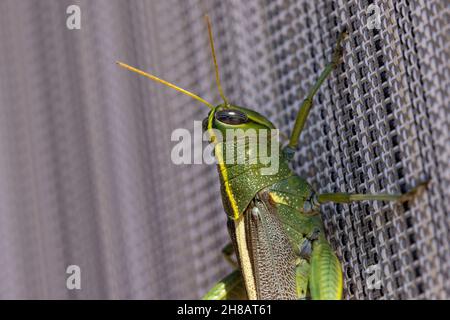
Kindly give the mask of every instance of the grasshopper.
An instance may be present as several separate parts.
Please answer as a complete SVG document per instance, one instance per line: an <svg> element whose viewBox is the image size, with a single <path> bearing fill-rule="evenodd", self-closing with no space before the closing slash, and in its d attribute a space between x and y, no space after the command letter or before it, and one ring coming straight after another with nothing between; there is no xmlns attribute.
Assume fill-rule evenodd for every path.
<svg viewBox="0 0 450 320"><path fill-rule="evenodd" d="M262 175L261 170L265 165L259 162L251 163L246 159L240 164L224 162L224 145L234 146L236 140L217 140L217 132L225 134L227 130L241 129L245 131L252 129L257 132L276 129L272 122L256 111L229 103L222 90L213 39L211 23L206 15L206 20L215 71L217 87L223 102L215 106L200 97L169 82L121 62L117 62L120 66L174 89L195 99L211 109L204 121L204 130L210 132L210 140L214 145L214 154L217 159L223 205L228 218L227 225L232 242L223 249L225 256L237 269L215 285L203 298L208 299L234 299L238 298L259 299L342 299L343 279L341 264L327 240L320 213L320 205L330 202L341 203L370 200L387 201L408 201L423 183L404 194L378 194L320 193L315 192L308 182L291 171L288 164L295 154L301 133L313 104L313 98L326 79L339 64L343 53L342 43L347 35L344 31L339 36L331 59L324 69L300 106L288 144L283 148L279 147L279 166L276 174ZM251 147L243 153L250 157ZM234 251L236 259L231 258Z"/></svg>

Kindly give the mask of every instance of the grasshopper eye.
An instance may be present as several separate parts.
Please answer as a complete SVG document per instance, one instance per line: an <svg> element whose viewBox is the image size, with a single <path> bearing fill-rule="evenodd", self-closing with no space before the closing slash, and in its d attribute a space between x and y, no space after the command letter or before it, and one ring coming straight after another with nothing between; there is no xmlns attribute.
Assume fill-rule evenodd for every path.
<svg viewBox="0 0 450 320"><path fill-rule="evenodd" d="M215 119L223 123L231 125L236 125L243 124L248 122L248 118L246 114L238 110L222 110L215 113Z"/></svg>

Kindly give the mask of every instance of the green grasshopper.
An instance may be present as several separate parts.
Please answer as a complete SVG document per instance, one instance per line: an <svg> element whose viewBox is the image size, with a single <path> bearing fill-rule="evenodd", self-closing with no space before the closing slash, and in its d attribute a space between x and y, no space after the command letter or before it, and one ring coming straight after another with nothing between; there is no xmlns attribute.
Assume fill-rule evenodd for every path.
<svg viewBox="0 0 450 320"><path fill-rule="evenodd" d="M316 193L306 180L300 177L290 170L288 163L293 158L299 138L313 104L313 98L326 79L339 64L343 53L342 42L346 35L344 31L339 37L331 60L326 66L300 107L289 142L286 147L280 148L278 172L271 175L261 175L261 169L266 165L259 162L250 163L248 159L239 164L224 161L224 145L235 145L236 141L216 140L217 131L225 135L227 130L241 129L245 131L252 129L257 131L274 130L275 126L266 118L253 110L230 104L224 94L221 86L210 21L206 15L210 43L215 70L217 87L224 103L214 106L200 97L173 84L121 62L117 62L120 66L163 84L187 95L206 105L211 109L204 122L204 130L210 132L210 141L214 143L214 149L218 164L223 205L228 218L227 224L232 243L223 249L226 259L236 266L236 270L215 285L203 298L208 299L235 299L239 298L258 299L342 299L343 281L341 264L327 240L320 213L320 205L328 202L345 203L367 200L392 201L408 201L423 183L405 194L380 194ZM251 150L245 150L245 155L250 157ZM237 262L230 257L235 252Z"/></svg>

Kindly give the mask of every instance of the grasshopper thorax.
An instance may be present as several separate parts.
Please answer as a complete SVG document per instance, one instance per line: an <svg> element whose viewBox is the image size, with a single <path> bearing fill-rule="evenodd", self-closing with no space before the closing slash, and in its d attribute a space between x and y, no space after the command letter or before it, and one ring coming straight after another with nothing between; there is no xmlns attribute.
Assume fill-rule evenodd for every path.
<svg viewBox="0 0 450 320"><path fill-rule="evenodd" d="M237 219L241 216L250 202L260 190L286 177L291 175L287 162L280 152L279 135L274 125L266 118L257 112L247 108L228 104L220 104L213 108L203 122L204 130L208 132L210 140L214 145L214 152L218 165L225 210L230 218Z"/></svg>

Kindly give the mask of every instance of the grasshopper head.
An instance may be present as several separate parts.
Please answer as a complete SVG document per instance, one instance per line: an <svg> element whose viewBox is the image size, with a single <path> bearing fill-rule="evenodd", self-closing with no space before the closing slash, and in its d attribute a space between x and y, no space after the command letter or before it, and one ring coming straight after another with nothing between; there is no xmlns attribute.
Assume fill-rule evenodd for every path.
<svg viewBox="0 0 450 320"><path fill-rule="evenodd" d="M275 126L266 118L257 112L247 108L223 103L218 105L211 110L208 115L203 121L203 130L206 131L213 129L220 131L225 138L227 130L241 129L245 131L249 129L259 130L260 129L266 129L268 130L275 129Z"/></svg>

